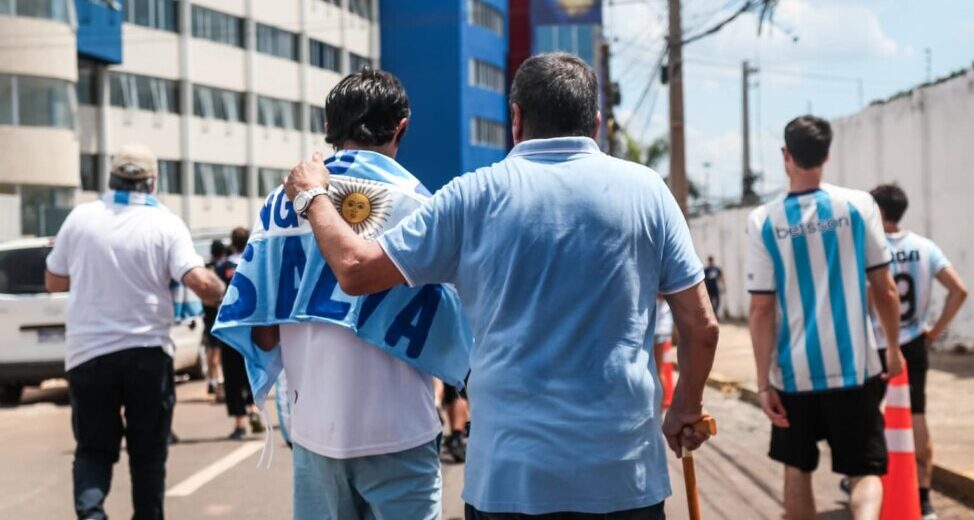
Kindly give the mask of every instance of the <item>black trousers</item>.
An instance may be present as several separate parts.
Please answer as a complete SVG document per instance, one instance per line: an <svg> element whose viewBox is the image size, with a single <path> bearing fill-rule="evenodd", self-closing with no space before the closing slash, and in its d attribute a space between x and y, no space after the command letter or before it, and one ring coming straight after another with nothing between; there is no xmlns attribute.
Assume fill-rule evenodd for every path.
<svg viewBox="0 0 974 520"><path fill-rule="evenodd" d="M465 520L665 520L664 503L660 503L643 508L600 514L564 512L553 513L538 515L531 515L515 513L490 513L480 512L469 504L465 504Z"/></svg>
<svg viewBox="0 0 974 520"><path fill-rule="evenodd" d="M245 361L240 353L228 345L221 343L221 363L224 377L225 399L228 415L235 417L247 415L247 406L255 404L246 371Z"/></svg>
<svg viewBox="0 0 974 520"><path fill-rule="evenodd" d="M79 519L105 519L104 501L110 490L113 466L119 460L121 440L125 436L132 486L133 520L163 519L163 509L168 441L175 402L172 358L159 347L146 348L138 347L100 356L67 371L72 412L72 427L76 443L73 471L75 511Z"/></svg>

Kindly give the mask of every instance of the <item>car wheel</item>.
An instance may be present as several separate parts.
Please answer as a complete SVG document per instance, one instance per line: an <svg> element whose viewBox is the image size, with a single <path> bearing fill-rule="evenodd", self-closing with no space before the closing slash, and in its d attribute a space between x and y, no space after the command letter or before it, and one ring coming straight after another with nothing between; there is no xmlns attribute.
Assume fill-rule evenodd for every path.
<svg viewBox="0 0 974 520"><path fill-rule="evenodd" d="M190 380L202 380L206 378L207 374L207 368L205 348L200 347L197 354L196 363L184 373L189 376Z"/></svg>
<svg viewBox="0 0 974 520"><path fill-rule="evenodd" d="M17 405L20 401L24 389L23 385L17 384L7 384L3 385L0 385L0 405L5 406L10 406Z"/></svg>

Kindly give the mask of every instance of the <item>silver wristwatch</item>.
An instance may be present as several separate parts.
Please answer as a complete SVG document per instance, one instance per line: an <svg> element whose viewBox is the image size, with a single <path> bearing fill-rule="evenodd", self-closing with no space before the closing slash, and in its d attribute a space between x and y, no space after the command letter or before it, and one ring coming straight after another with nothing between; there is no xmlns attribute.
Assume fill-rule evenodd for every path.
<svg viewBox="0 0 974 520"><path fill-rule="evenodd" d="M293 202L294 209L301 217L306 217L307 212L310 207L312 202L317 196L327 194L329 189L326 187L317 187L298 193Z"/></svg>

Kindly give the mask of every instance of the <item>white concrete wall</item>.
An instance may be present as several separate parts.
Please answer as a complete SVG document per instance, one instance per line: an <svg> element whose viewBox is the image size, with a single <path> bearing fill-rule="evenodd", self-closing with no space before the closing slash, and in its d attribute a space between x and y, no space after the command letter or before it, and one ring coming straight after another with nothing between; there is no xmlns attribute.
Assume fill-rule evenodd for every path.
<svg viewBox="0 0 974 520"><path fill-rule="evenodd" d="M0 126L0 183L74 187L80 185L80 174L79 144L74 131L59 128Z"/></svg>
<svg viewBox="0 0 974 520"><path fill-rule="evenodd" d="M15 16L0 16L0 35L3 35L4 45L0 46L0 73L35 76L60 79L75 82L77 78L77 55L75 33L71 26L61 22L39 18ZM44 43L36 45L17 45L18 41L32 41Z"/></svg>
<svg viewBox="0 0 974 520"><path fill-rule="evenodd" d="M690 229L696 250L701 259L705 264L708 256L713 256L717 264L723 272L726 291L722 299L721 312L723 318L742 319L747 318L748 298L744 285L745 277L745 230L746 218L752 208L729 209L716 214L690 219Z"/></svg>
<svg viewBox="0 0 974 520"><path fill-rule="evenodd" d="M931 238L940 246L969 287L974 287L974 240L968 227L974 215L974 176L971 171L974 160L974 68L965 74L885 103L873 105L859 113L833 121L835 138L825 173L827 182L868 190L881 183L897 182L910 196L910 207L903 221L903 226ZM727 288L725 309L730 317L746 318L747 296L743 288L744 234L747 209L735 209L691 220L691 230L698 253L703 259L712 254L724 271ZM968 302L962 309L948 332L944 345L951 347L955 345L974 346L974 303ZM945 293L938 285L932 297L932 320L941 309Z"/></svg>

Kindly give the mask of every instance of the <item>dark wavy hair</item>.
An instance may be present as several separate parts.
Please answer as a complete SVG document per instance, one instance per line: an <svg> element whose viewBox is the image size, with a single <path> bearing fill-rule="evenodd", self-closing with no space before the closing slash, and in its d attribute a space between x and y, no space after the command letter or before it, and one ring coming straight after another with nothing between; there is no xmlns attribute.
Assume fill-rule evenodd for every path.
<svg viewBox="0 0 974 520"><path fill-rule="evenodd" d="M327 127L325 141L337 148L342 148L344 143L350 140L360 144L374 146L384 145L394 138L397 126L403 118L408 118L410 113L409 101L406 92L398 78L387 72L366 67L360 71L346 76L331 90L327 98L325 107ZM406 132L402 131L397 138L397 143Z"/></svg>
<svg viewBox="0 0 974 520"><path fill-rule="evenodd" d="M902 188L895 184L885 184L876 187L870 192L876 201L879 208L884 219L895 223L899 223L907 209L909 205L908 197Z"/></svg>

